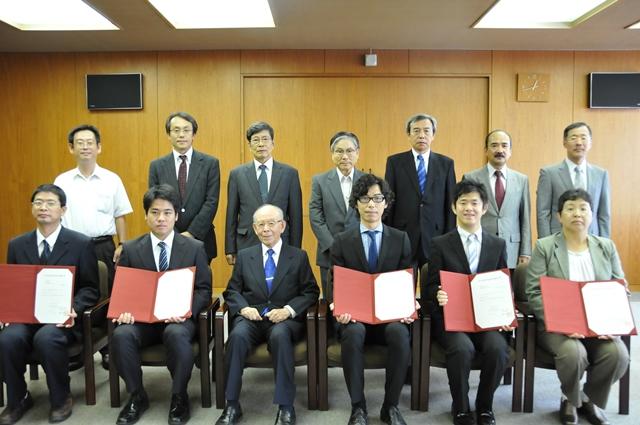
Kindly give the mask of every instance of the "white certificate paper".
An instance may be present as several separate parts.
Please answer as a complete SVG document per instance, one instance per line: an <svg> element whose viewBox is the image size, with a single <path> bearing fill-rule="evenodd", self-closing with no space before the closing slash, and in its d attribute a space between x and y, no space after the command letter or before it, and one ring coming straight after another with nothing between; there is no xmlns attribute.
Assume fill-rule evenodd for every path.
<svg viewBox="0 0 640 425"><path fill-rule="evenodd" d="M634 322L630 307L626 290L624 286L617 282L592 282L585 284L582 288L582 292L588 327L595 333L599 335L623 335L628 334L634 329Z"/></svg>
<svg viewBox="0 0 640 425"><path fill-rule="evenodd" d="M501 271L493 271L495 272L482 273L475 276L471 282L471 288L475 320L476 324L482 328L492 328L511 325L515 318L510 281L508 275Z"/></svg>
<svg viewBox="0 0 640 425"><path fill-rule="evenodd" d="M71 312L72 306L73 275L70 270L62 268L44 268L37 273L36 284L34 314L35 318L41 323L50 324L60 324L67 321Z"/></svg>
<svg viewBox="0 0 640 425"><path fill-rule="evenodd" d="M412 274L404 270L380 274L375 280L374 284L375 302L375 316L381 321L401 319L412 316L415 312L415 301L413 277Z"/></svg>
<svg viewBox="0 0 640 425"><path fill-rule="evenodd" d="M193 288L194 273L189 269L181 269L166 272L159 278L154 309L154 316L159 320L164 320L173 317L182 317L190 311Z"/></svg>

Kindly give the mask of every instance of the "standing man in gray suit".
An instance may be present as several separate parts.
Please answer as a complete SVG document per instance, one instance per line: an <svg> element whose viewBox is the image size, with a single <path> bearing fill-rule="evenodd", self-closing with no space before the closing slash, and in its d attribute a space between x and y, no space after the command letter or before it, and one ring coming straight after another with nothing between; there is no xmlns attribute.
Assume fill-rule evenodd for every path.
<svg viewBox="0 0 640 425"><path fill-rule="evenodd" d="M260 121L250 125L246 133L249 148L254 158L251 162L238 166L231 171L229 176L225 236L225 249L226 259L229 265L235 264L236 255L239 250L261 243L252 229L254 212L263 204L271 204L280 208L288 225L282 236L283 240L290 245L301 249L303 228L302 223L302 197L298 171L290 166L273 160L272 153L274 146L274 130L268 123Z"/></svg>
<svg viewBox="0 0 640 425"><path fill-rule="evenodd" d="M610 192L608 172L604 169L587 163L587 155L592 145L592 130L585 122L575 122L565 128L563 144L567 152L567 158L558 164L548 166L541 169L538 182L536 207L538 236L541 238L560 231L561 227L558 218L557 202L561 194L570 189L583 189L588 192L592 200L591 206L594 218L589 229L589 233L597 236L610 237L611 232L610 215Z"/></svg>
<svg viewBox="0 0 640 425"><path fill-rule="evenodd" d="M512 142L511 137L505 130L494 130L487 135L485 141L485 151L488 162L485 166L465 174L463 178L483 185L489 195L488 210L482 217L481 223L484 230L505 240L507 252L507 264L510 269L514 269L519 263L526 263L530 259L531 253L530 202L529 185L528 176L506 167L512 152Z"/></svg>
<svg viewBox="0 0 640 425"><path fill-rule="evenodd" d="M220 170L218 158L196 151L192 147L198 129L198 125L194 117L185 112L176 112L169 115L165 123L165 131L174 149L170 154L150 162L148 186L152 187L162 184L169 184L180 194L181 204L175 229L184 236L195 238L203 242L205 250L209 263L217 256L217 247L213 222L218 208L220 185Z"/></svg>
<svg viewBox="0 0 640 425"><path fill-rule="evenodd" d="M359 141L357 136L352 132L339 131L330 139L330 148L332 159L336 167L324 173L315 175L312 180L312 191L309 203L309 215L312 229L318 241L317 246L316 264L320 267L323 294L326 294L327 276L331 264L330 257L330 248L333 243L335 235L353 226L357 226L359 221L354 209L349 206L349 200L353 184L364 174L355 168L359 155Z"/></svg>

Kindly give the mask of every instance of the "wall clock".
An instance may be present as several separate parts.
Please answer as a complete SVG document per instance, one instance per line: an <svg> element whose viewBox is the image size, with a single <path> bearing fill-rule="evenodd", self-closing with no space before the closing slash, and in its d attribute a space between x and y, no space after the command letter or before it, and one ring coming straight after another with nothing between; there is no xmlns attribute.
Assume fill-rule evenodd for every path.
<svg viewBox="0 0 640 425"><path fill-rule="evenodd" d="M517 101L522 102L548 102L550 93L550 74L534 73L517 73Z"/></svg>

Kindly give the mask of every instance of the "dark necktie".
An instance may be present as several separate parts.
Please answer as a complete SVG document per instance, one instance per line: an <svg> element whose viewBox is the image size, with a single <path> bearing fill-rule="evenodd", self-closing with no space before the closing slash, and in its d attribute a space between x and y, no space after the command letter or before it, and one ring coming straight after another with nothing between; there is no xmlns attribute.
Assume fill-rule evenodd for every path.
<svg viewBox="0 0 640 425"><path fill-rule="evenodd" d="M166 245L164 242L159 242L158 245L160 247L159 264L159 271L165 271L168 269L169 265L167 256Z"/></svg>
<svg viewBox="0 0 640 425"><path fill-rule="evenodd" d="M268 194L268 185L267 178L266 167L263 163L259 167L261 171L260 176L259 174L258 180L260 191L261 196L263 203L266 203Z"/></svg>
<svg viewBox="0 0 640 425"><path fill-rule="evenodd" d="M369 270L372 274L377 269L378 253L375 235L378 232L374 230L366 231L366 232L370 239L370 242L368 252L368 260Z"/></svg>
<svg viewBox="0 0 640 425"><path fill-rule="evenodd" d="M184 201L186 195L187 173L187 165L186 161L187 157L186 155L180 155L181 163L179 167L178 178L178 182L179 192L182 200Z"/></svg>
<svg viewBox="0 0 640 425"><path fill-rule="evenodd" d="M418 169L417 167L418 180L421 192L422 193L424 194L426 182L426 171L425 166L424 159L422 155L417 155L418 161Z"/></svg>
<svg viewBox="0 0 640 425"><path fill-rule="evenodd" d="M495 198L498 209L499 211L504 200L505 194L505 189L501 178L502 174L498 169L495 173L496 178L495 185Z"/></svg>
<svg viewBox="0 0 640 425"><path fill-rule="evenodd" d="M273 280L276 270L276 266L273 257L274 252L272 248L267 250L268 257L265 263L264 268L265 275L266 281L266 285L268 293L271 293Z"/></svg>
<svg viewBox="0 0 640 425"><path fill-rule="evenodd" d="M43 250L40 257L40 263L43 264L47 264L48 259L51 253L49 243L45 240L43 240Z"/></svg>

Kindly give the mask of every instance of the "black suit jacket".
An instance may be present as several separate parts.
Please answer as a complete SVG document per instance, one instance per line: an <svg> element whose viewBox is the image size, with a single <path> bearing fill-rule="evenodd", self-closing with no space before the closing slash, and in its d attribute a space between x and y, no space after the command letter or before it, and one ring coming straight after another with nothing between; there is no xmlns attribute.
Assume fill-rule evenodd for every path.
<svg viewBox="0 0 640 425"><path fill-rule="evenodd" d="M211 273L202 242L192 238L186 237L174 231L174 237L169 264L169 270L196 266L196 271L192 304L192 319L197 322L198 313L208 306L211 300L212 290ZM122 266L147 270L157 271L150 237L148 233L135 239L124 243L118 266Z"/></svg>
<svg viewBox="0 0 640 425"><path fill-rule="evenodd" d="M387 159L385 177L395 195L395 202L387 210L386 224L407 232L411 242L412 253L415 259L419 249L422 249L425 258L429 258L431 240L436 236L444 234L455 227L455 217L451 209L454 187L456 182L454 164L452 159L431 151L429 157L426 187L424 195L420 192L416 167L412 151L391 155ZM421 246L418 245L421 240Z"/></svg>
<svg viewBox="0 0 640 425"><path fill-rule="evenodd" d="M263 203L260 192L253 160L233 169L229 175L225 236L225 254L236 254L242 249L261 243L252 228L253 214ZM302 209L302 198L298 171L288 165L274 161L266 204L275 205L282 209L287 226L282 236L284 243L296 247L300 248L302 243L303 224Z"/></svg>
<svg viewBox="0 0 640 425"><path fill-rule="evenodd" d="M254 307L261 313L266 306L270 309L281 308L288 304L296 313L295 320L304 320L306 310L317 301L319 294L319 289L311 269L308 257L305 251L283 243L277 264L276 272L273 280L271 294L267 293L261 244L244 249L238 252L232 275L224 292L224 298L229 308L230 317L235 317L243 307Z"/></svg>
<svg viewBox="0 0 640 425"><path fill-rule="evenodd" d="M436 296L440 282L440 270L467 274L471 274L468 262L458 230L454 229L453 231L433 239L432 244L427 276L427 285L421 287L421 298L427 300L430 304L429 309L434 318L434 323L442 320L442 308L438 306ZM502 239L483 231L477 273L492 271L507 268L506 242Z"/></svg>
<svg viewBox="0 0 640 425"><path fill-rule="evenodd" d="M90 238L78 232L62 227L57 240L49 257L47 265L76 266L75 276L73 308L78 316L73 330L77 337L81 331L80 320L84 311L97 303L100 297L98 267L94 247ZM8 247L7 264L29 264L33 265L40 264L37 242L36 230L18 236L10 241Z"/></svg>
<svg viewBox="0 0 640 425"><path fill-rule="evenodd" d="M405 232L383 225L383 229L376 273L380 273L410 268L412 261L409 237ZM333 266L339 266L363 272L370 273L365 253L359 225L344 232L337 234L331 247L331 261ZM326 298L330 304L333 300L333 279L328 284Z"/></svg>
<svg viewBox="0 0 640 425"><path fill-rule="evenodd" d="M220 187L220 169L218 159L194 150L189 168L186 189L186 198L182 200L182 207L178 214L178 220L175 226L178 232L190 232L195 238L204 242L204 247L209 260L217 256L217 247L213 222L218 208ZM148 183L149 187L164 183L173 186L178 194L179 191L173 152L150 163Z"/></svg>

